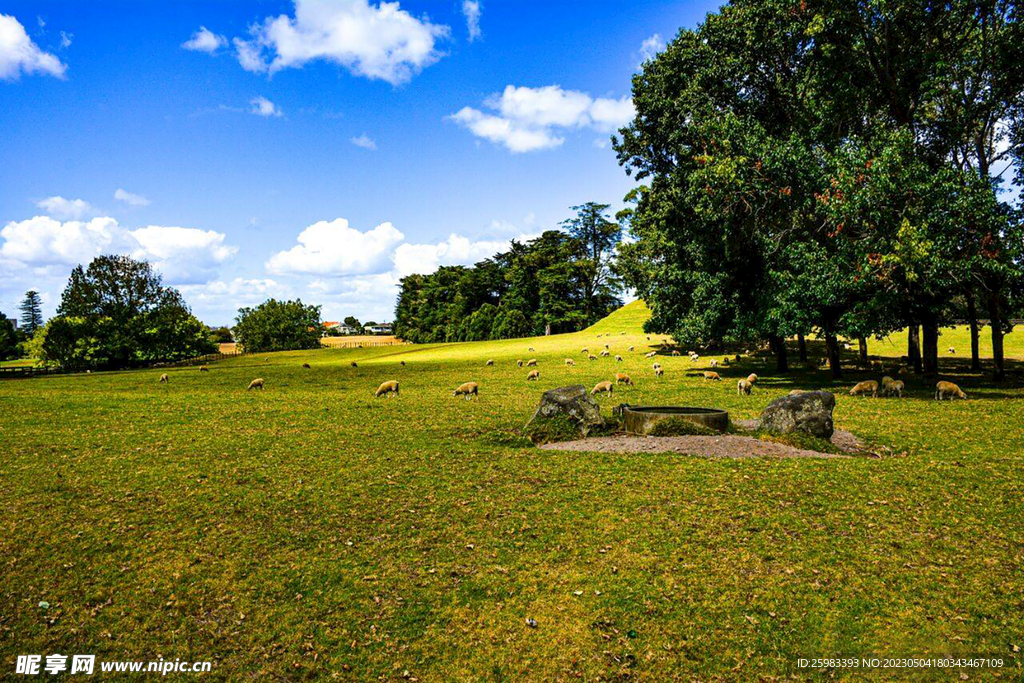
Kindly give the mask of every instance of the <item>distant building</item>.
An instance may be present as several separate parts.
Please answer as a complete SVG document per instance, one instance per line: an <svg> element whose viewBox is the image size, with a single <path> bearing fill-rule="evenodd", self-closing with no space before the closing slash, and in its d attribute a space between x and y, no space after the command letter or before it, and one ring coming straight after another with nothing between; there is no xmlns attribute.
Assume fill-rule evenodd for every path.
<svg viewBox="0 0 1024 683"><path fill-rule="evenodd" d="M393 334L393 324L389 323L380 323L382 324L368 325L364 328L365 331L375 335L388 335Z"/></svg>
<svg viewBox="0 0 1024 683"><path fill-rule="evenodd" d="M17 319L4 316L8 320L12 323L16 331L19 327L19 323Z"/></svg>
<svg viewBox="0 0 1024 683"><path fill-rule="evenodd" d="M349 335L358 334L359 330L356 328L339 321L327 321L322 323L326 332L333 332L342 335Z"/></svg>

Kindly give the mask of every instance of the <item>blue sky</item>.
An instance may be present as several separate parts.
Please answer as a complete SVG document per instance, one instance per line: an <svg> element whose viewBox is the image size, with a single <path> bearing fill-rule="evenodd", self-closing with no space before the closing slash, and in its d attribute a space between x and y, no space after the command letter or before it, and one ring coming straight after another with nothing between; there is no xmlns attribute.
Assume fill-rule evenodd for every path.
<svg viewBox="0 0 1024 683"><path fill-rule="evenodd" d="M99 253L130 252L156 263L169 283L179 287L197 315L210 324L231 323L237 309L276 295L322 304L324 318L391 319L397 277L449 263L473 263L520 235L534 235L568 217L570 205L592 200L618 205L631 184L607 143L611 131L630 117L629 80L645 54L683 26L695 26L716 3L614 2L411 1L380 5L361 0L301 0L293 2L0 2L0 284L0 311L12 315L25 289L42 291L48 315L53 312L71 267Z"/></svg>

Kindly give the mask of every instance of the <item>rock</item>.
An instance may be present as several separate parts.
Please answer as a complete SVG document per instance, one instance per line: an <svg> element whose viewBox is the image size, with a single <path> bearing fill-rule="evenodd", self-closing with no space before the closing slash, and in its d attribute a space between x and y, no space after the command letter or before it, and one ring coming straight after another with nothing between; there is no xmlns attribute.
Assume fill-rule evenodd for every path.
<svg viewBox="0 0 1024 683"><path fill-rule="evenodd" d="M825 391L812 391L783 397L772 402L764 409L758 422L758 429L779 433L803 432L819 438L830 439L834 431L832 413L835 406L835 398L832 393Z"/></svg>
<svg viewBox="0 0 1024 683"><path fill-rule="evenodd" d="M543 423L561 418L565 418L578 426L581 434L585 437L592 427L599 427L604 424L599 405L590 395L584 385L574 385L546 391L542 396L538 407L525 428L528 432L543 429Z"/></svg>

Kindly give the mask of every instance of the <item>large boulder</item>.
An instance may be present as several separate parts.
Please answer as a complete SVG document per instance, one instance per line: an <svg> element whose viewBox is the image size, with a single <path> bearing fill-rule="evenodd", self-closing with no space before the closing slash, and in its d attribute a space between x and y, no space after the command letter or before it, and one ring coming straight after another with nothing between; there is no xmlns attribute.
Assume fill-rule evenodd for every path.
<svg viewBox="0 0 1024 683"><path fill-rule="evenodd" d="M600 427L604 424L599 405L589 394L582 384L548 390L542 396L538 407L525 427L527 433L546 432L550 425L556 432L561 424L570 423L576 427L584 438L593 427Z"/></svg>
<svg viewBox="0 0 1024 683"><path fill-rule="evenodd" d="M825 439L830 439L834 431L832 414L835 406L835 396L829 391L812 391L782 397L775 400L764 409L758 422L758 429L779 433L801 432Z"/></svg>

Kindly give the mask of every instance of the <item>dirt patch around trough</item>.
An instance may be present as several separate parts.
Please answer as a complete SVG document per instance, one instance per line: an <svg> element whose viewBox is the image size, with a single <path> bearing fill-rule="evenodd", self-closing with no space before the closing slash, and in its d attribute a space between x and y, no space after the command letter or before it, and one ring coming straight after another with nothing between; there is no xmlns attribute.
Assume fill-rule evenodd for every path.
<svg viewBox="0 0 1024 683"><path fill-rule="evenodd" d="M855 455L868 454L863 443L852 433L837 429L830 441L845 454L831 454L797 448L789 445L736 434L726 434L715 436L675 436L649 437L626 435L619 435L545 444L539 447L549 450L638 453L661 453L670 452L707 457L748 458L752 457L773 458L813 458L824 459L845 458ZM740 420L733 423L743 429L753 429L754 420Z"/></svg>

